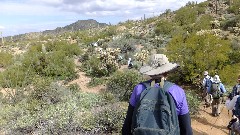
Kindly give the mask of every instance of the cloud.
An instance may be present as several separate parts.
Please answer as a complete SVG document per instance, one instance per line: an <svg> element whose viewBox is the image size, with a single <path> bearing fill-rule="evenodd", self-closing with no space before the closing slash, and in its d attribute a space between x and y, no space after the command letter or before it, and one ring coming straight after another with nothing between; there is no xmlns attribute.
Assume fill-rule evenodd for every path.
<svg viewBox="0 0 240 135"><path fill-rule="evenodd" d="M145 13L156 12L161 12L167 10L165 9L170 9L175 10L185 5L189 0L50 0L52 1L46 0L30 0L35 3L42 4L55 7L62 11L73 12L82 15L103 16L113 15L118 16L124 16L129 15L134 16L137 14L141 15ZM207 0L197 0L198 2L202 2ZM128 14L127 14L123 11L128 11Z"/></svg>
<svg viewBox="0 0 240 135"><path fill-rule="evenodd" d="M5 27L0 25L0 29L5 29Z"/></svg>

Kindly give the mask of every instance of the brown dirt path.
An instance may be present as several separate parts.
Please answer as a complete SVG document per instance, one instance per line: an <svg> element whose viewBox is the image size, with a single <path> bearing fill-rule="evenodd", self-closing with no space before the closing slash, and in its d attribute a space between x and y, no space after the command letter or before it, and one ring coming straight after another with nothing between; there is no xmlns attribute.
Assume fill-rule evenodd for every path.
<svg viewBox="0 0 240 135"><path fill-rule="evenodd" d="M192 118L192 122L193 134L196 135L226 135L228 134L228 130L226 127L231 119L231 112L230 110L228 115L228 111L226 108L224 104L222 104L222 108L223 106L221 113L219 117L213 117L211 114L211 107L205 108L201 104L199 115L198 115L194 118Z"/></svg>

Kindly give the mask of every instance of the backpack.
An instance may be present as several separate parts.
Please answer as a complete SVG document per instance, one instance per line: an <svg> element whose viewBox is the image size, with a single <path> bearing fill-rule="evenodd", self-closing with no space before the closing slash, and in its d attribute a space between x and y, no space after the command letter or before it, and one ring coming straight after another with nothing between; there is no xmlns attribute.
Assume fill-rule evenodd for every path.
<svg viewBox="0 0 240 135"><path fill-rule="evenodd" d="M211 92L213 99L216 99L220 98L221 94L220 85L220 83L212 83L211 90Z"/></svg>
<svg viewBox="0 0 240 135"><path fill-rule="evenodd" d="M139 100L135 108L134 109L132 120L132 131L133 135L180 135L180 131L177 113L176 112L176 106L172 97L167 90L174 84L166 81L165 80L163 88L157 87L151 87L149 83L141 83L146 86L146 89L142 92Z"/></svg>
<svg viewBox="0 0 240 135"><path fill-rule="evenodd" d="M240 95L237 99L237 100L234 107L235 107L234 111L234 115L239 118L240 118Z"/></svg>
<svg viewBox="0 0 240 135"><path fill-rule="evenodd" d="M211 77L209 78L205 78L206 80L205 84L205 88L210 88L212 84Z"/></svg>

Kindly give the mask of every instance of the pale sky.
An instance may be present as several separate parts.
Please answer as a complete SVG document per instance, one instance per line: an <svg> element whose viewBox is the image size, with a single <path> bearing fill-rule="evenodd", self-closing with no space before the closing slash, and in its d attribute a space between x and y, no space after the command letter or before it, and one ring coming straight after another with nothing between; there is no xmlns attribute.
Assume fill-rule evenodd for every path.
<svg viewBox="0 0 240 135"><path fill-rule="evenodd" d="M171 9L173 11L181 7L185 6L188 1L196 1L199 3L207 0L0 0L0 32L2 32L3 36L10 36L32 32L38 32L46 30L52 30L58 27L63 27L79 20L95 19L97 21L101 23L114 24L128 20L135 20L143 18L144 13L146 17L150 17L159 15L167 9Z"/></svg>

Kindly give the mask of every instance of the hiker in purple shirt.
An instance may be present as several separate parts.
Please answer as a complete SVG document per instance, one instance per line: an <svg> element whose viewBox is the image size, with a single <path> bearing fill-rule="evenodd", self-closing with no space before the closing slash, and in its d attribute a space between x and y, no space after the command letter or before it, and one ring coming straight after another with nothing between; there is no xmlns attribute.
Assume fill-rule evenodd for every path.
<svg viewBox="0 0 240 135"><path fill-rule="evenodd" d="M152 86L156 87L160 87L163 86L164 82L167 79L168 73L172 71L178 67L179 66L175 63L169 63L168 59L166 55L160 54L155 54L154 57L156 58L150 61L151 65L144 66L140 69L140 73L150 76L152 78L148 81ZM173 99L175 103L179 122L180 132L181 135L192 135L191 120L189 112L188 105L186 98L186 96L184 90L180 87L175 84L170 87L169 87L167 91L169 92ZM123 135L132 135L131 131L132 117L134 109L139 99L141 94L146 88L142 83L140 83L135 86L131 96L127 112L126 118L123 125L122 132ZM152 84L152 82L156 82L153 85Z"/></svg>

